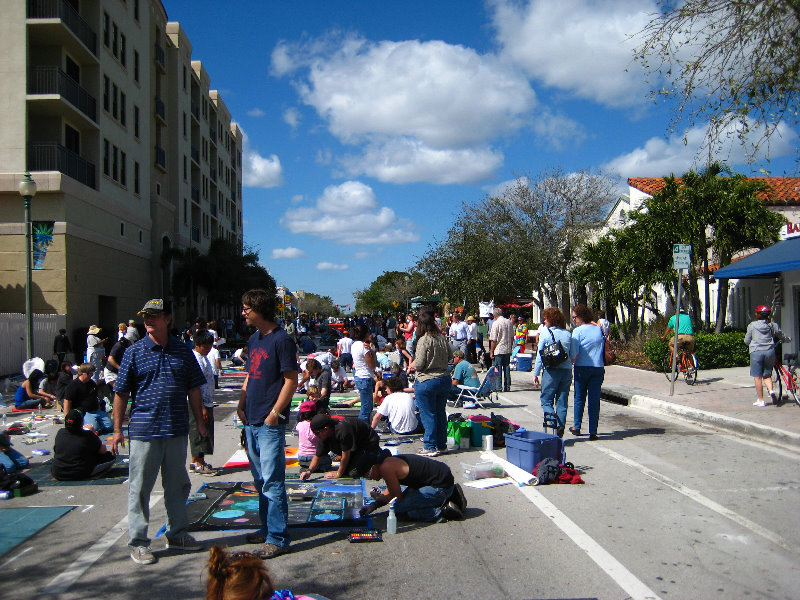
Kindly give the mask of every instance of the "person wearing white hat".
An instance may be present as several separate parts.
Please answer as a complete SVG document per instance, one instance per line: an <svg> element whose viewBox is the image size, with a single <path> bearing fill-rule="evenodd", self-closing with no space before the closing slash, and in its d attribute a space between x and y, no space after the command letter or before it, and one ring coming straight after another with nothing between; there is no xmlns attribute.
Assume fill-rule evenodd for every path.
<svg viewBox="0 0 800 600"><path fill-rule="evenodd" d="M99 335L103 329L94 324L89 327L87 338L87 362L94 364L95 370L91 377L95 384L99 382L103 367L103 359L105 356L105 349L104 345L108 338L99 339Z"/></svg>

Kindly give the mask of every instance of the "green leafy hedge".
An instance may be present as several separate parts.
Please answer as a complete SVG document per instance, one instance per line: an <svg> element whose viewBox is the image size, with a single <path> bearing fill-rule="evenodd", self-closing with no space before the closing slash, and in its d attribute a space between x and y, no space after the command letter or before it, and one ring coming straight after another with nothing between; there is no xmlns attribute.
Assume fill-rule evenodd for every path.
<svg viewBox="0 0 800 600"><path fill-rule="evenodd" d="M695 352L701 370L745 366L749 365L749 347L743 343L745 334L742 330L718 334L712 333L699 333L695 335ZM662 362L668 348L667 342L656 337L649 340L645 343L643 349L652 366L659 371L662 367Z"/></svg>

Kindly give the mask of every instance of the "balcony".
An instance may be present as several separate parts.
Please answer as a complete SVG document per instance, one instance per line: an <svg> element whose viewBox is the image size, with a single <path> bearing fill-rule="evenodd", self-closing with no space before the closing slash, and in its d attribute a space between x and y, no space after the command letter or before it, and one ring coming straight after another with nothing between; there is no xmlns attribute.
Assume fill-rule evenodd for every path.
<svg viewBox="0 0 800 600"><path fill-rule="evenodd" d="M165 171L166 171L166 154L164 149L159 146L155 146L155 165Z"/></svg>
<svg viewBox="0 0 800 600"><path fill-rule="evenodd" d="M66 27L92 54L96 61L97 49L97 34L72 6L64 0L27 0L27 19L59 19ZM58 40L58 36L51 36L46 32L41 32L50 40L50 44Z"/></svg>
<svg viewBox="0 0 800 600"><path fill-rule="evenodd" d="M162 70L162 73L166 74L165 51L163 47L156 42L154 45L154 56L156 65Z"/></svg>
<svg viewBox="0 0 800 600"><path fill-rule="evenodd" d="M217 172L215 168L210 168L210 177L212 181L216 183L217 179Z"/></svg>
<svg viewBox="0 0 800 600"><path fill-rule="evenodd" d="M195 226L191 226L191 232L190 236L192 241L198 243L200 242L200 231L199 227Z"/></svg>
<svg viewBox="0 0 800 600"><path fill-rule="evenodd" d="M199 166L200 164L200 153L198 149L193 145L191 147L191 157L194 162Z"/></svg>
<svg viewBox="0 0 800 600"><path fill-rule="evenodd" d="M231 231L235 233L236 231L236 220L232 218L230 222L230 227Z"/></svg>
<svg viewBox="0 0 800 600"><path fill-rule="evenodd" d="M216 218L218 213L217 206L216 204L211 204L210 207L210 212L212 217Z"/></svg>
<svg viewBox="0 0 800 600"><path fill-rule="evenodd" d="M199 122L200 118L199 113L199 109L197 104L193 99L191 102L191 113L194 118Z"/></svg>
<svg viewBox="0 0 800 600"><path fill-rule="evenodd" d="M195 204L200 205L200 191L197 187L193 186L192 185L191 192L191 196L192 200Z"/></svg>
<svg viewBox="0 0 800 600"><path fill-rule="evenodd" d="M44 142L29 144L28 161L28 168L32 171L58 171L93 189L97 189L95 165L63 146L55 142Z"/></svg>
<svg viewBox="0 0 800 600"><path fill-rule="evenodd" d="M35 67L32 72L28 84L28 93L35 95L60 95L95 123L96 121L96 99L58 67Z"/></svg>
<svg viewBox="0 0 800 600"><path fill-rule="evenodd" d="M156 116L161 120L164 125L166 125L166 110L164 101L159 97L155 97L154 106Z"/></svg>
<svg viewBox="0 0 800 600"><path fill-rule="evenodd" d="M217 140L216 129L213 125L209 125L209 136L211 141L212 141L215 145Z"/></svg>

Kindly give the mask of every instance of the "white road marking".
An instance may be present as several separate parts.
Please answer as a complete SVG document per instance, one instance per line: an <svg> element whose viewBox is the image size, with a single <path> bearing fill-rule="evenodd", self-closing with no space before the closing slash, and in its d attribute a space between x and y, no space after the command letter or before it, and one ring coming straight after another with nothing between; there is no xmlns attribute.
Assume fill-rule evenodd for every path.
<svg viewBox="0 0 800 600"><path fill-rule="evenodd" d="M652 478L680 493L707 508L731 520L754 533L790 552L800 553L800 549L789 544L787 540L778 534L767 529L756 523L708 498L696 490L687 487L676 481L614 451L598 443L592 447Z"/></svg>
<svg viewBox="0 0 800 600"><path fill-rule="evenodd" d="M114 526L90 548L86 551L61 573L54 578L41 590L40 594L47 594L56 595L64 593L113 545L117 542L128 529L128 519L127 515ZM163 498L163 494L152 494L149 505L151 509Z"/></svg>
<svg viewBox="0 0 800 600"><path fill-rule="evenodd" d="M23 555L32 550L34 548L31 546L20 552L15 555L15 556L0 564L0 570L4 569L8 565L19 558Z"/></svg>

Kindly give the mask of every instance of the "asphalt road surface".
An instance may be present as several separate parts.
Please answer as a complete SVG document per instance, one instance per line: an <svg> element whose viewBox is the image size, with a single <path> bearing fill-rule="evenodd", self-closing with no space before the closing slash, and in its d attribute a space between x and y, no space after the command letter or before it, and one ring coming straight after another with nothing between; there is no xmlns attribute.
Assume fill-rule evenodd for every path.
<svg viewBox="0 0 800 600"><path fill-rule="evenodd" d="M291 553L268 562L278 585L300 593L316 592L332 599L433 599L652 598L799 598L800 581L800 471L797 454L612 404L602 403L599 441L566 436L568 458L581 473L586 485L505 486L484 490L464 488L469 502L466 520L426 525L400 523L397 536L385 536L381 543L349 544L345 529L295 529ZM77 507L0 558L0 598L33 598L196 599L205 597L207 552L188 554L165 550L163 536L152 541L159 561L150 567L134 564L128 556L126 521L127 484L43 488L33 496L2 501L0 508L67 505ZM216 412L217 451L210 462L222 464L238 447L238 432L231 424L235 391L221 391ZM520 403L511 391L494 410L530 429L541 429L540 406ZM220 544L246 551L244 532L202 532L195 536L206 545ZM462 483L461 462L475 462L481 451L475 448L442 456ZM163 499L158 491L152 496L151 535L164 523ZM24 453L35 447L52 447L56 426L51 424L39 428L50 436L35 446L14 445ZM248 481L248 470L221 475L217 480ZM193 491L210 478L191 474ZM384 530L386 512L375 513L375 526ZM415 452L420 442L400 447Z"/></svg>

